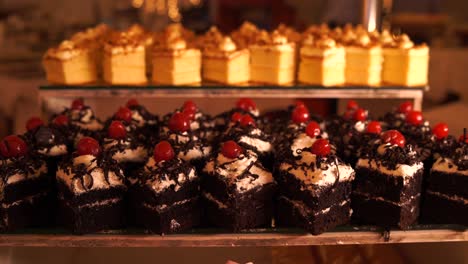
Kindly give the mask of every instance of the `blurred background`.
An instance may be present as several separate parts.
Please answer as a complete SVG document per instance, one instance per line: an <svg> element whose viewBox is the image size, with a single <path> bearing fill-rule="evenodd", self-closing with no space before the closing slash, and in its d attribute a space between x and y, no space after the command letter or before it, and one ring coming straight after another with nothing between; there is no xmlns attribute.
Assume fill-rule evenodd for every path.
<svg viewBox="0 0 468 264"><path fill-rule="evenodd" d="M104 23L116 28L125 28L134 23L141 23L148 29L156 31L173 22L178 22L197 32L203 32L214 24L226 33L238 27L243 21L248 20L265 29L273 29L281 23L289 25L301 30L311 24L326 23L331 25L358 24L362 22L364 0L160 0L0 0L0 138L9 133L22 132L25 121L30 115L39 113L37 87L45 82L41 64L41 58L46 49L84 28ZM269 263L438 263L468 263L468 245L464 243L446 243L442 244L423 244L368 246L284 248L191 249L141 249L137 250L127 249L48 249L6 248L0 249L0 263L101 263L108 260L114 263L126 263L138 259L137 263L221 263L229 258L240 262ZM425 93L424 108L425 117L431 121L444 121L457 130L467 126L466 118L459 118L468 112L468 73L468 1L458 0L379 0L378 18L382 25L390 26L394 32L405 32L418 42L427 42L430 46L430 91ZM157 99L145 102L154 112L167 113L184 100ZM235 100L217 99L215 104L209 99L196 99L197 104L208 112L216 113ZM94 106L99 116L109 115L119 102L114 100L101 101L87 100ZM376 100L365 100L359 103L377 114L389 111L395 102L376 103ZM280 107L289 104L290 100L272 100L264 99L257 102L261 108ZM338 101L338 112L343 103Z"/></svg>

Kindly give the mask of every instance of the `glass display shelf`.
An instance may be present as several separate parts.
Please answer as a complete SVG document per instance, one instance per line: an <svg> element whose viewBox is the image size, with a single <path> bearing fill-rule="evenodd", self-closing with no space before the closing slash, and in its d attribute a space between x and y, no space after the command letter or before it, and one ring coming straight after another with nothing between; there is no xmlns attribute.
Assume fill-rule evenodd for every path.
<svg viewBox="0 0 468 264"><path fill-rule="evenodd" d="M351 98L358 99L362 98L373 99L413 99L416 109L421 109L422 101L424 92L429 88L425 86L416 87L386 86L371 87L359 86L329 87L306 85L276 86L243 85L241 86L227 86L211 84L204 84L196 86L157 86L153 85L145 86L112 86L104 85L67 86L61 85L48 85L40 86L39 91L39 95L42 99L53 98L73 98L78 97L91 98L114 97L135 97L140 98L144 97L153 98L233 98L240 97L263 98L331 98L342 99Z"/></svg>
<svg viewBox="0 0 468 264"><path fill-rule="evenodd" d="M366 226L344 226L317 236L306 233L301 229L281 228L254 229L240 233L227 233L220 229L196 229L182 234L162 235L148 234L138 229L118 230L93 234L81 235L73 235L62 229L31 229L23 230L13 233L0 235L0 246L55 247L199 247L284 246L329 245L364 244L403 243L440 242L468 241L468 233L465 227L452 225L419 225L405 231L397 230L385 231L376 227Z"/></svg>

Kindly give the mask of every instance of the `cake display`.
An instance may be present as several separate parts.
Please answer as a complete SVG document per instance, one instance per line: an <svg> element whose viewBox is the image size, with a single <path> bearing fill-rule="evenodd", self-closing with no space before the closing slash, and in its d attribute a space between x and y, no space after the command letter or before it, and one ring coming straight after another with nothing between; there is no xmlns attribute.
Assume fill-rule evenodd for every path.
<svg viewBox="0 0 468 264"><path fill-rule="evenodd" d="M58 188L59 210L59 217L61 224L70 229L73 233L80 234L122 228L125 224L125 215L123 198L127 189L123 172L115 161L104 152L102 152L100 145L95 139L88 137L84 137L78 142L76 151L70 158L59 165L56 176Z"/></svg>
<svg viewBox="0 0 468 264"><path fill-rule="evenodd" d="M0 230L5 232L27 227L49 226L53 219L52 202L50 193L52 185L51 179L48 175L46 162L34 153L27 144L25 138L15 135L11 135L4 138L0 143L0 191L1 195L0 200L1 207L0 212Z"/></svg>
<svg viewBox="0 0 468 264"><path fill-rule="evenodd" d="M216 27L212 27L202 38L202 77L206 80L226 84L240 84L248 82L250 79L249 65L250 57L249 49L239 49L229 36L224 36L218 31Z"/></svg>
<svg viewBox="0 0 468 264"><path fill-rule="evenodd" d="M277 220L278 225L283 226L297 226L305 229L312 234L317 235L335 227L349 222L351 214L351 202L350 198L352 186L352 182L355 174L353 170L350 166L345 164L332 154L329 142L325 139L317 139L310 148L303 149L297 155L298 159L290 159L282 161L279 167L278 173L275 177L278 183L279 189Z"/></svg>
<svg viewBox="0 0 468 264"><path fill-rule="evenodd" d="M113 32L105 41L104 45L103 68L103 78L106 83L118 85L139 85L147 83L146 70L146 66L145 43L140 35L129 31L125 32Z"/></svg>
<svg viewBox="0 0 468 264"><path fill-rule="evenodd" d="M167 234L186 231L191 228L199 224L201 210L199 204L199 179L195 168L189 163L182 160L176 157L174 150L168 141L162 141L155 145L153 156L149 158L143 170L139 175L133 191L133 205L135 209L137 222L152 233Z"/></svg>
<svg viewBox="0 0 468 264"><path fill-rule="evenodd" d="M437 159L432 167L430 174L427 180L427 188L424 194L424 202L422 206L422 221L426 223L453 224L468 225L468 193L466 189L468 172L468 141L465 135L461 137L460 142L451 149L444 153Z"/></svg>
<svg viewBox="0 0 468 264"><path fill-rule="evenodd" d="M168 27L160 37L152 52L152 62L153 68L152 79L153 83L159 84L174 85L195 84L201 82L201 51L193 47L188 43L188 39L184 38L183 28Z"/></svg>
<svg viewBox="0 0 468 264"><path fill-rule="evenodd" d="M419 86L426 85L428 81L429 53L429 48L425 45L415 45L406 34L404 34L399 36L393 41L383 46L383 57L382 82L395 85L412 86ZM388 32L383 31L387 33L381 36L387 35L387 39L390 37Z"/></svg>
<svg viewBox="0 0 468 264"><path fill-rule="evenodd" d="M332 86L343 85L345 82L345 67L346 63L345 48L337 43L334 39L325 35L320 37L319 39L314 39L314 35L307 35L300 50L300 61L298 75L299 82L326 86Z"/></svg>
<svg viewBox="0 0 468 264"><path fill-rule="evenodd" d="M421 195L421 187L424 170L423 164L418 157L417 153L410 144L406 144L405 137L399 132L395 130L390 130L382 133L380 144L371 145L369 149L363 152L356 165L356 177L354 183L352 200L353 218L357 223L364 224L372 224L382 226L387 228L392 227L398 227L402 229L406 229L416 223L419 213L419 206Z"/></svg>
<svg viewBox="0 0 468 264"><path fill-rule="evenodd" d="M256 153L251 150L244 149L235 142L231 140L223 143L220 152L207 162L202 174L202 183L203 189L202 196L205 202L205 211L208 222L214 226L223 227L236 232L247 229L271 226L271 222L273 215L273 197L276 185L274 182L272 174L264 168L258 159Z"/></svg>
<svg viewBox="0 0 468 264"><path fill-rule="evenodd" d="M265 31L261 31L258 35L255 44L249 46L251 59L250 60L250 81L257 83L279 85L292 84L295 80L296 62L295 58L296 46L294 42L289 42L288 38L277 31L272 32L271 34Z"/></svg>

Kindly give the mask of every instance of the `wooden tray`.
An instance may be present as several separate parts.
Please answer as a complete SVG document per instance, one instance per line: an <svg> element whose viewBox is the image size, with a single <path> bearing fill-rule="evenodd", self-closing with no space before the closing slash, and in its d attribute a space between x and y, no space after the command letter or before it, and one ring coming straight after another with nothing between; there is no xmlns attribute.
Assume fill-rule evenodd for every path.
<svg viewBox="0 0 468 264"><path fill-rule="evenodd" d="M55 247L240 247L263 246L291 246L324 245L369 244L396 243L447 242L468 241L468 233L465 227L444 225L418 226L406 231L396 230L386 231L372 227L355 227L347 226L316 236L310 235L299 229L257 229L235 234L227 233L217 229L196 229L189 233L165 236L146 234L141 230L114 231L103 233L84 235L72 235L63 230L56 229L44 230L25 230L16 233L0 235L0 246Z"/></svg>

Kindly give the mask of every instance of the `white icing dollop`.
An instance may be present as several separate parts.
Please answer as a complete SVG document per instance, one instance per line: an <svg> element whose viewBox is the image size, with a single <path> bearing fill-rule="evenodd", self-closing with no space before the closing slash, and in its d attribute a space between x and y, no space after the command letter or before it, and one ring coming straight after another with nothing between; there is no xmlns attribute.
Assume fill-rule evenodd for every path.
<svg viewBox="0 0 468 264"><path fill-rule="evenodd" d="M92 131L96 131L100 130L104 127L103 126L94 116L94 114L91 108L87 108L83 110L72 110L71 113L71 124L79 127L85 129ZM84 115L81 117L81 111L85 111Z"/></svg>
<svg viewBox="0 0 468 264"><path fill-rule="evenodd" d="M64 144L59 144L61 145L56 145L52 146L49 150L48 148L40 149L39 148L38 153L52 157L54 157L67 154L68 153L67 146Z"/></svg>
<svg viewBox="0 0 468 264"><path fill-rule="evenodd" d="M458 174L466 176L468 176L468 170L459 170L457 165L451 160L453 159L440 157L436 161L432 166L432 170L449 174Z"/></svg>
<svg viewBox="0 0 468 264"><path fill-rule="evenodd" d="M292 155L297 156L301 154L297 151L299 150L303 150L311 147L316 140L316 138L313 138L309 136L305 133L301 133L294 139L292 144L291 147Z"/></svg>
<svg viewBox="0 0 468 264"><path fill-rule="evenodd" d="M303 182L307 189L313 190L318 186L326 186L334 184L338 177L340 182L345 181L353 180L355 173L351 166L341 163L336 160L330 163L324 160L321 167L317 167L316 160L317 156L309 152L303 151L301 158L297 163L299 166L283 163L280 166L280 170L289 172L290 173ZM304 168L308 168L305 171Z"/></svg>

